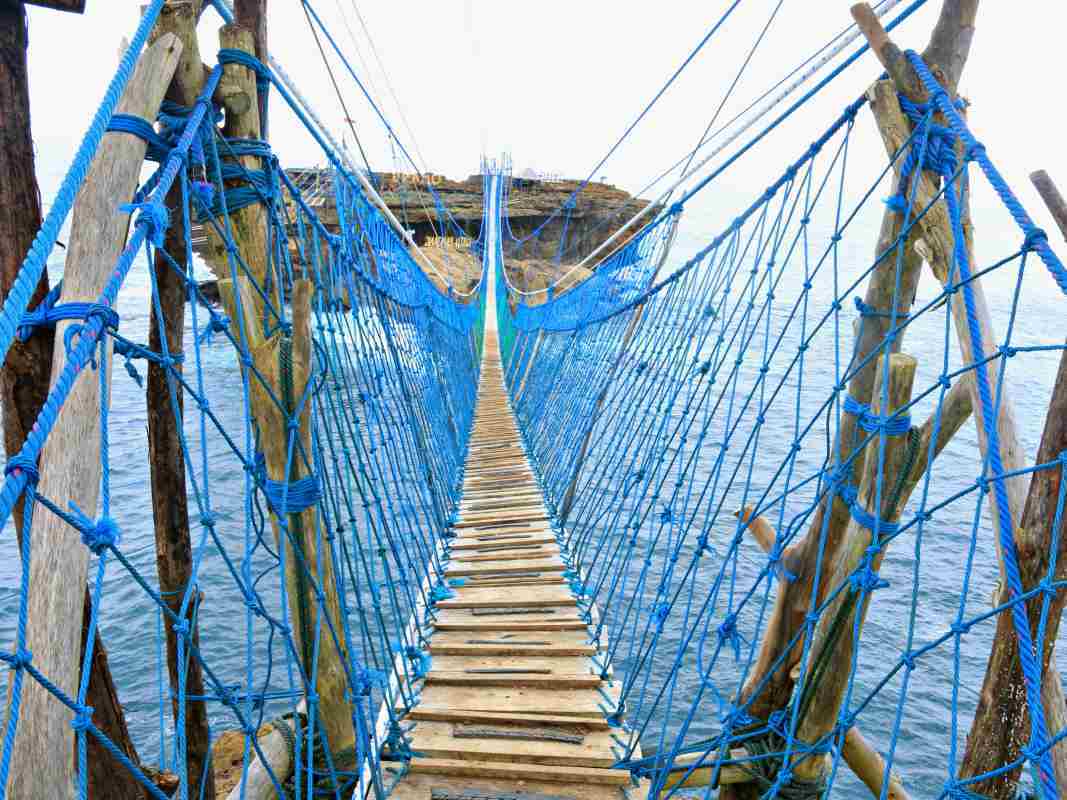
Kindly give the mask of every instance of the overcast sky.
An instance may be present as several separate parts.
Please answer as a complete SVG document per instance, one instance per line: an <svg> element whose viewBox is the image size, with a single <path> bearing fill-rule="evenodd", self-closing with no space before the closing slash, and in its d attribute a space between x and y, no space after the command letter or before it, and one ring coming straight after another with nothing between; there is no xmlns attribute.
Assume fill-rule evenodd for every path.
<svg viewBox="0 0 1067 800"><path fill-rule="evenodd" d="M591 0L439 0L435 3L388 0L312 0L341 47L420 167L460 177L476 171L480 153L511 152L518 171L528 167L579 177L585 176L730 4L727 0L661 0L657 3ZM599 174L633 191L684 154L698 140L757 35L778 5L778 13L719 119L728 119L850 24L849 0L745 0ZM1059 0L984 0L962 90L972 101L971 126L1037 217L1043 211L1025 177L1032 169L1046 168L1067 188L1061 84L1067 5ZM31 8L30 63L33 123L43 187L47 195L63 172L117 62L121 40L135 28L141 0L89 0L83 17ZM270 0L270 47L337 135L348 131L298 0ZM869 54L764 145L752 163L766 166L768 178L798 154L877 75L878 67ZM330 59L373 169L407 168L344 66ZM272 101L272 143L286 165L312 164L323 159L276 95ZM932 0L893 34L899 45L922 49L941 1ZM201 26L201 46L207 62L216 41L217 16L209 9ZM752 173L739 172L734 183Z"/></svg>

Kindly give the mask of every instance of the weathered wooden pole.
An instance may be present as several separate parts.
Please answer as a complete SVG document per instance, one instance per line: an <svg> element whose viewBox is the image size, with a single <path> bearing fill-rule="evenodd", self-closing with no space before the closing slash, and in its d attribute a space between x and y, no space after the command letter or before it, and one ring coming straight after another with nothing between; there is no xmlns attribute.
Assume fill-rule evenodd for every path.
<svg viewBox="0 0 1067 800"><path fill-rule="evenodd" d="M290 465L288 457L289 432L287 414L274 399L284 400L287 385L296 401L304 394L311 368L310 317L313 288L308 281L294 281L291 300L292 326L291 339L279 329L266 336L265 320L274 319L261 293L255 290L252 281L265 288L270 265L266 208L259 202L230 213L230 233L251 277L239 277L235 292L225 242L213 231L209 236L208 261L219 278L219 290L235 336L240 332L257 370L269 386L264 386L256 375L251 375L251 408L265 462L267 479L281 483L298 481L309 473L305 459L313 459L310 430L311 402L304 403L299 414L298 443ZM326 733L332 753L349 749L354 741L350 704L346 697L345 642L335 645L330 627L341 637L343 629L331 550L325 538L319 538L318 510L313 506L297 514L285 514L284 525L272 508L270 518L278 542L284 547L286 587L294 642L309 678L312 674L319 707L312 710L319 730ZM227 112L222 134L230 139L260 139L261 131L255 74L241 64L227 64L217 94ZM220 29L220 47L253 52L253 33L235 24ZM283 290L275 274L270 306L275 312L283 308ZM241 162L250 170L261 169L256 157L242 157ZM312 663L315 634L319 637L318 663ZM291 385L285 374L291 365Z"/></svg>
<svg viewBox="0 0 1067 800"><path fill-rule="evenodd" d="M838 594L821 615L819 628L811 647L812 656L800 702L797 736L801 741L812 743L820 741L835 727L852 671L852 662L872 592L860 593L846 589ZM908 446L909 433L905 431L900 434L870 437L861 460L861 479L855 503L870 515L892 525L899 519L906 500L892 489L902 476L910 472L916 455ZM897 353L878 359L871 403L872 414L888 418L909 404L917 361L913 357ZM828 567L831 587L846 585L855 573L876 576L885 553L885 546L872 556L866 556L868 548L875 543L875 532L852 516L847 529L842 549ZM806 758L795 765L794 773L797 778L811 779L821 774L825 765L822 758ZM888 402L883 406L883 385Z"/></svg>
<svg viewBox="0 0 1067 800"><path fill-rule="evenodd" d="M55 515L40 510L34 518L30 535L32 546L29 586L27 644L37 669L69 696L76 697L80 669L79 650L89 553L78 534ZM106 283L126 239L130 217L117 209L134 194L147 146L138 136L111 132L104 137L76 201L64 275L63 300L95 302ZM88 514L96 513L100 478L100 416L99 375L87 369L78 378L41 453L39 492L63 504L73 502ZM69 796L74 782L71 711L32 679L23 684L19 727L14 748L7 796L15 798L60 798ZM144 52L118 106L117 112L154 119L181 54L181 42L168 35ZM58 376L68 361L65 348L55 348L51 375ZM72 322L58 322L55 336L61 341ZM109 356L98 369L111 369Z"/></svg>
<svg viewBox="0 0 1067 800"><path fill-rule="evenodd" d="M192 580L193 557L189 523L185 460L182 445L183 390L162 365L150 360L147 369L146 405L151 488L156 547L156 558L160 592L173 613L180 617L186 590ZM168 193L165 201L174 224L168 229L162 251L156 251L153 268L160 306L149 299L150 315L148 342L150 351L182 355L184 343L186 282L171 264L187 270L186 233L181 224L182 189L179 181ZM161 12L150 42L172 33L183 43L182 53L165 98L184 107L192 107L202 91L205 79L195 28L202 4L201 0L168 0ZM214 797L214 773L205 767L210 756L211 741L206 703L186 701L184 705L184 731L186 772L189 797ZM167 664L172 696L173 719L179 720L179 673L185 668L185 695L204 696L204 683L200 661L190 657L186 648L179 654L178 637L170 623L166 627ZM195 595L184 612L190 626L190 641L195 647L199 641L194 612L198 601ZM183 366L177 362L170 368L180 374ZM177 405L172 405L172 389Z"/></svg>
<svg viewBox="0 0 1067 800"><path fill-rule="evenodd" d="M980 332L982 347L977 349L971 336L968 311L962 292L954 291L950 296L950 307L964 364L975 364L976 378L970 384L980 451L984 462L989 455L990 439L986 431L985 413L978 397L977 376L983 373L988 387L998 387L999 358L995 358L997 342L981 280L976 278L968 282L973 314ZM946 289L953 287L960 277L955 271L955 234L943 199L938 199L938 182L926 174L918 171L915 200L916 208L931 208L918 221L920 236L914 247ZM1004 473L1020 473L1002 480L1018 556L1022 559L1032 543L1022 523L1027 491L1025 475L1020 472L1025 465L1010 394L1006 387L1001 387L991 423L995 428L999 459ZM926 96L917 77L900 50L889 38L868 6L862 3L852 9L858 24L892 79L875 85L873 91L887 97L903 90L918 101L926 101ZM1057 670L1045 671L1042 686L1043 703L1048 729L1055 732L1067 726L1067 713L1061 680ZM996 493L990 493L991 514L1002 578L999 603L1008 599L1000 540L1000 518ZM961 207L965 252L973 270L976 265L968 197L963 193ZM1067 745L1060 743L1051 752L1058 785L1067 786ZM960 0L960 12L972 33L977 0ZM932 67L937 77L950 92L955 91L955 83L944 78L944 69ZM894 104L886 100L887 114Z"/></svg>
<svg viewBox="0 0 1067 800"><path fill-rule="evenodd" d="M0 5L0 107L6 110L0 117L0 293L6 296L14 282L23 259L41 223L40 197L35 175L26 62L27 36L25 10L17 3ZM49 388L55 331L40 328L25 344L15 340L0 371L0 407L4 423L4 449L9 458L18 452L41 409ZM93 723L135 763L140 761L128 730L109 667L107 653L97 627L86 702L94 708ZM96 800L139 800L142 790L133 777L120 767L111 754L93 738L87 744L89 798ZM85 588L80 658L84 657L91 600ZM47 274L43 274L29 305L36 306L49 290ZM23 506L22 500L14 508L13 519L16 532L22 530Z"/></svg>
<svg viewBox="0 0 1067 800"><path fill-rule="evenodd" d="M849 506L836 495L829 496L815 512L806 535L795 546L796 581L780 582L771 616L762 640L756 664L745 683L741 699L751 700L750 714L764 720L788 703L793 693L792 668L797 664L803 651L803 638L790 650L790 643L805 624L814 591L817 605L831 587L829 570L824 569L815 586L815 572L818 562L832 564L841 548L850 518ZM882 313L891 311L894 300L897 304L898 326L912 307L923 261L915 247L920 233L914 229L900 242L905 217L888 207L883 215L882 225L875 251L876 261L863 302ZM944 0L938 21L923 56L949 91L956 90L973 37L978 0ZM860 324L853 363L862 363L884 346L891 323L889 316L864 318ZM888 127L883 124L882 108L888 105L872 95L872 109L891 158L910 135L910 126L900 111L894 93L892 105L903 124ZM871 400L875 369L873 359L849 379L848 394L863 404ZM841 464L851 455L858 422L852 415L842 415L835 451ZM721 800L751 800L759 795L752 785L724 788ZM885 42L872 36L864 18L857 21L867 37L877 55ZM888 350L899 353L905 331L897 331ZM913 99L923 99L911 85L905 93ZM894 167L895 180L900 181L900 160ZM917 195L913 207L920 210L925 206ZM849 478L854 482L857 465L854 461ZM900 137L891 150L890 140ZM920 181L926 177L917 171Z"/></svg>
<svg viewBox="0 0 1067 800"><path fill-rule="evenodd" d="M1031 727L1019 657L1018 642L1010 612L999 614L996 631L960 774L965 779L991 772L1015 761L1030 739ZM1067 516L1060 520L1060 530L1054 530L1059 495L1067 463L1033 473L1016 539L1023 590L1030 591L1047 579L1058 582L1067 578ZM1061 356L1035 464L1053 463L1067 451L1067 350ZM1053 652L1067 595L1061 588L1050 596L1040 660L1046 679L1042 687L1061 681ZM1031 178L1067 239L1067 207L1047 173L1034 173ZM1014 798L1020 773L1019 767L968 787L995 800ZM1036 643L1045 595L1040 594L1026 605L1031 633ZM1060 792L1067 790L1067 773L1062 744L1053 749L1053 763ZM1053 736L1062 729L1063 720L1046 712L1049 732ZM1046 692L1045 707L1052 709L1058 700ZM1055 575L1048 576L1052 557L1056 558Z"/></svg>

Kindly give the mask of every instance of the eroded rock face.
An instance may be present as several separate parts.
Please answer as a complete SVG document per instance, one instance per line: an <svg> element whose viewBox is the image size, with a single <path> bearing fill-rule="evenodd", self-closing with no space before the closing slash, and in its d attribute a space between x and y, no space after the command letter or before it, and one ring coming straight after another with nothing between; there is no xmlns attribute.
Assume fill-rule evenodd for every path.
<svg viewBox="0 0 1067 800"><path fill-rule="evenodd" d="M556 293L572 288L591 274L587 269L570 270L631 216L647 206L648 201L634 198L621 189L602 183L585 184L568 214L559 211L581 183L573 180L546 181L514 177L508 199L508 220L512 237L504 237L504 253L512 282L523 291L541 290L567 275ZM443 291L450 285L464 293L476 284L481 271L480 257L469 251L470 242L477 238L482 224L483 200L483 176L475 174L460 182L432 174L377 173L374 180L391 211L409 230L435 268L424 270ZM331 231L338 231L332 171L319 169L289 169L287 173L299 188L305 201ZM442 225L434 194L440 199L450 218L448 225ZM209 302L218 302L213 280L203 286ZM297 257L296 231L289 237L292 256ZM544 294L529 298L532 303L544 302ZM194 230L194 245L199 253L198 237ZM561 252L560 240L566 234Z"/></svg>

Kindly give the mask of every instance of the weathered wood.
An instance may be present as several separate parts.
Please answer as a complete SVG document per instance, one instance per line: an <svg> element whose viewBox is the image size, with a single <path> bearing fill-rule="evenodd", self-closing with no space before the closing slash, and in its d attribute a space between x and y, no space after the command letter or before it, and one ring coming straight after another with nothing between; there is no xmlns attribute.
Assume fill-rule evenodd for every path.
<svg viewBox="0 0 1067 800"><path fill-rule="evenodd" d="M34 665L69 696L77 696L78 659L89 554L77 532L53 514L38 513L32 524L27 648L34 654ZM105 135L76 200L64 274L63 301L96 301L110 275L126 237L130 216L116 211L117 204L134 193L146 150L145 142L130 134L110 133ZM77 378L41 454L39 491L63 504L71 501L90 515L97 507L100 475L99 458L100 417L99 374L87 369ZM24 682L19 730L13 750L8 796L23 798L67 797L73 783L71 712L35 681ZM181 42L167 35L145 51L116 111L154 119L181 54ZM66 348L54 348L52 379L59 375L67 361ZM72 322L58 323L55 336L61 340ZM110 355L99 369L110 370Z"/></svg>
<svg viewBox="0 0 1067 800"><path fill-rule="evenodd" d="M515 712L495 712L437 707L427 704L421 704L409 713L408 717L413 720L460 722L549 724L556 727L571 726L581 729L600 730L607 730L611 727L603 717L584 719L580 717L545 714L538 714Z"/></svg>
<svg viewBox="0 0 1067 800"><path fill-rule="evenodd" d="M882 791L885 780L886 764L884 758L867 741L858 728L852 727L847 731L842 748L842 756L852 771L867 787L875 797L883 797ZM899 777L891 771L888 778L888 787L885 787L885 800L910 800Z"/></svg>
<svg viewBox="0 0 1067 800"><path fill-rule="evenodd" d="M147 429L157 570L160 592L173 613L181 617L185 591L193 577L192 548L189 526L186 468L182 443L183 390L180 384L163 365L149 360L146 381ZM187 269L185 230L179 223L168 228L163 249L156 252L153 265L159 305L149 299L150 320L147 347L157 353L183 354L184 341L186 285L182 275L171 266L171 260L183 270ZM168 0L162 9L150 41L172 33L183 43L182 53L165 98L182 106L193 106L203 89L205 78L195 29L202 0ZM210 755L211 740L206 703L185 700L186 774L190 797L200 797L203 775L205 797L215 797L213 770L204 768ZM187 646L179 655L178 638L173 625L166 625L167 664L172 696L173 719L178 720L179 663L185 668L185 696L202 696L205 690L200 661L188 657ZM179 182L167 193L166 202L172 220L181 220L182 189ZM195 611L199 599L195 594L186 606L184 616L190 626L190 641L196 647L199 642ZM180 361L171 367L179 375L183 372Z"/></svg>
<svg viewBox="0 0 1067 800"><path fill-rule="evenodd" d="M856 604L858 593L846 591L838 594L822 613L818 630L811 650L812 654L798 714L803 715L797 730L798 738L806 742L818 742L832 730L837 720L852 670L853 655L858 644L871 595L867 591ZM910 470L906 432L900 435L874 436L866 446L856 503L874 516L894 524L903 510L906 498L895 497L891 489L901 474ZM872 414L888 417L909 404L917 361L910 356L897 353L879 359L871 404ZM843 548L829 568L831 586L836 587L848 582L864 562L868 548L874 543L874 532L851 518L846 534ZM824 765L822 759L807 758L794 765L798 778L811 778L819 774ZM885 546L870 559L869 568L876 575L886 552ZM819 658L826 658L824 668L818 668ZM883 405L883 384L888 403Z"/></svg>
<svg viewBox="0 0 1067 800"><path fill-rule="evenodd" d="M1027 694L1020 667L1018 641L1010 611L998 614L996 631L976 712L969 735L960 777L971 777L992 771L1014 761L1030 740L1031 724L1026 700ZM1062 581L1067 574L1063 559L1067 556L1067 529L1061 521L1061 531L1053 530L1064 466L1032 473L1021 522L1016 532L1017 553L1024 592L1031 590L1047 578L1052 556L1056 556L1056 571L1051 580ZM1053 652L1067 594L1061 590L1049 597L1046 626L1040 654L1044 680L1043 693L1047 728L1053 736L1065 725L1062 697L1048 687L1063 687ZM1061 357L1036 461L1039 465L1056 460L1067 448L1067 351ZM997 800L1014 797L1021 769L1015 768L975 785L972 790ZM1067 760L1062 743L1053 748L1053 766L1060 791L1067 789ZM1045 597L1040 594L1026 605L1030 628L1035 644ZM1050 200L1060 195L1049 181ZM1049 210L1057 217L1054 205Z"/></svg>
<svg viewBox="0 0 1067 800"><path fill-rule="evenodd" d="M269 772L258 757L254 755L245 779L237 784L226 796L226 800L256 800L260 798L269 798L275 796L274 778L280 776L289 776L293 769L290 744L283 732L274 724L270 732L259 736L258 743L266 760L272 767Z"/></svg>
<svg viewBox="0 0 1067 800"><path fill-rule="evenodd" d="M787 654L789 644L803 624L814 589L818 602L826 596L828 572L824 571L818 588L812 586L813 571L820 558L831 563L839 548L849 519L847 506L836 497L817 508L805 537L797 545L796 557L806 567L795 581L780 585L772 615L763 638L755 666L742 692L745 699L751 698L750 714L765 719L788 702L794 689L790 673L802 653L803 640ZM903 216L886 208L876 250L876 264L864 299L867 305L880 310L891 310L894 299L900 312L908 313L913 303L922 262L914 248L919 232L912 230L905 241L894 246L902 230ZM958 84L973 36L977 0L946 0L926 53L927 63L951 91ZM927 98L901 51L891 42L867 4L861 3L851 9L855 21L889 74L898 80L898 86L913 100L922 101ZM880 347L891 321L886 317L865 319L856 349L856 364ZM885 109L874 102L874 115L891 158L912 132L905 118L902 125L888 125ZM852 377L848 391L857 401L868 402L873 378L872 363ZM836 451L842 460L848 455L856 421L846 414L839 429ZM751 800L759 795L750 784L741 788L725 787L721 800ZM829 513L823 553L819 552L825 513ZM891 349L899 352L904 330L896 333ZM892 104L898 120L903 119L894 93ZM899 262L900 294L894 298ZM754 690L766 681L758 697L750 698ZM894 167L894 179L899 181L900 161ZM784 662L777 672L772 671L781 658ZM924 207L916 198L915 208Z"/></svg>
<svg viewBox="0 0 1067 800"><path fill-rule="evenodd" d="M291 460L287 413L275 399L285 402L283 363L291 353L291 399L294 411L308 384L312 365L310 320L313 285L307 280L294 281L291 294L292 331L289 338L281 329L265 339L263 321L269 317L266 303L253 284L266 288L269 268L266 210L257 202L230 215L232 235L251 277L238 277L240 307L231 281L225 243L217 234L211 234L209 260L214 262L217 274L225 273L227 279L219 281L220 295L236 330L240 331L260 378L251 374L251 408L265 462L267 478L280 482L294 482L311 474L311 403L302 404ZM285 574L294 641L309 679L314 667L314 687L320 703L316 717L333 752L348 749L354 741L350 704L346 698L345 642L336 642L330 631L342 632L332 553L328 542L321 539L317 508L312 507L281 521L272 509L270 517L276 540L285 550ZM225 65L218 93L227 112L223 133L228 138L260 138L261 130L255 75L249 68L236 64ZM220 47L253 52L253 33L238 25L228 25L219 30ZM274 279L270 307L281 310L285 304L280 280ZM239 159L247 169L260 169L259 158L247 157ZM317 663L312 665L316 631L321 631ZM319 604L316 583L325 601Z"/></svg>
<svg viewBox="0 0 1067 800"><path fill-rule="evenodd" d="M54 10L82 14L86 6L86 0L24 0L26 4Z"/></svg>
<svg viewBox="0 0 1067 800"><path fill-rule="evenodd" d="M623 786L631 783L628 771L582 767L570 767L558 765L546 766L520 763L508 764L503 763L423 758L413 758L410 763L411 773L427 773L472 778L506 778L522 781L540 781Z"/></svg>
<svg viewBox="0 0 1067 800"><path fill-rule="evenodd" d="M40 196L35 174L35 159L31 135L26 53L28 41L25 11L17 2L0 6L0 108L6 110L0 116L0 292L6 299L41 222ZM18 452L42 408L49 388L55 334L53 329L41 328L25 343L14 341L0 372L0 407L4 424L4 449L9 458ZM108 664L106 650L98 628L94 635L93 655L86 701L94 709L93 722L134 764L140 761L130 736ZM89 800L130 800L142 797L139 784L96 739L87 741L88 791ZM86 586L79 663L83 659L89 623L91 600ZM44 272L31 298L30 307L37 306L48 290L48 274ZM20 498L13 510L14 531L23 531L23 502ZM15 539L21 549L22 540L20 535Z"/></svg>
<svg viewBox="0 0 1067 800"><path fill-rule="evenodd" d="M348 701L344 699L346 686L344 642L335 643L326 620L328 616L334 631L342 630L332 554L328 542L321 538L315 506L300 513L287 515L284 530L273 510L270 516L276 539L285 548L285 574L294 641L308 675L315 666L315 687L320 699L319 718L334 752L349 747L354 739ZM285 397L282 387L282 347L291 347L293 399L303 396L312 368L310 321L313 286L307 279L294 281L291 298L292 318L292 345L285 345L281 331L264 341L259 325L258 294L246 277L239 280L241 301L239 309L231 281L219 281L220 295L232 321L243 317L243 328L248 334L248 346L254 363L268 385L252 378L251 405L258 428L268 479L281 482L300 480L310 474L308 460L312 454L310 404L305 404L299 417L298 436L290 459L287 414L273 399ZM315 630L321 630L317 666L312 663ZM316 599L315 585L321 588L325 607L321 607Z"/></svg>
<svg viewBox="0 0 1067 800"><path fill-rule="evenodd" d="M1039 193L1060 230L1063 236L1067 241L1067 202L1051 178L1045 170L1039 170L1030 174L1031 181Z"/></svg>

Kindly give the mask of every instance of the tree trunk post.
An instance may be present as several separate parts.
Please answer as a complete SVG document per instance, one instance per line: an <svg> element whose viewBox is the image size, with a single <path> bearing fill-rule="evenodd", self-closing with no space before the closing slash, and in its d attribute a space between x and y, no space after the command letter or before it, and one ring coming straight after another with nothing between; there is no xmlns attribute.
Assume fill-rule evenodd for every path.
<svg viewBox="0 0 1067 800"><path fill-rule="evenodd" d="M969 382L982 460L988 457L990 441L986 433L984 414L978 395L978 376L983 373L988 386L998 386L999 359L994 358L996 341L981 281L975 278L968 283L982 343L981 351L975 354L962 292L954 292L949 301L964 364L987 360L975 368L975 378ZM918 222L920 237L914 246L946 289L956 282L959 276L953 274L955 237L943 198L932 205L938 190L936 182L920 171L917 175L915 206L922 208L931 206ZM925 93L899 48L891 41L865 3L853 8L853 13L869 42L891 77L892 82L881 82L874 87L875 92L886 94L903 91L920 101L926 100ZM958 16L959 42L956 48L930 46L923 57L928 61L932 52L950 53L948 65L932 63L931 70L946 89L954 92L973 32L977 0L953 0L947 3L934 35L944 32L949 9ZM1006 390L1002 390L994 414L999 458L1003 472L1018 472L1025 466L1012 403ZM1021 570L1027 569L1022 562L1035 552L1033 538L1023 523L1023 508L1027 490L1023 473L1002 480L1007 496L1007 514L1011 522ZM1050 730L1060 730L1067 726L1067 714L1061 681L1057 670L1045 670L1041 689L1046 722ZM969 205L965 194L961 201L965 249L969 263L974 266L973 228L969 216ZM1067 747L1060 744L1052 748L1052 761L1058 784L1067 779ZM1004 574L1004 557L1000 547L1000 520L995 493L990 493L990 504L1002 579ZM1002 592L997 602L1007 600L1006 583L1002 580ZM1025 705L1025 692L1015 701Z"/></svg>
<svg viewBox="0 0 1067 800"><path fill-rule="evenodd" d="M753 671L744 686L742 700L752 699L750 714L762 720L788 703L794 687L789 673L802 654L803 639L782 659L790 643L804 624L815 591L816 603L821 602L830 586L826 569L818 578L812 573L819 560L819 545L827 512L823 563L833 564L849 521L849 508L835 496L824 501L814 514L806 536L797 545L796 562L801 570L796 581L781 584ZM868 286L864 303L881 311L891 311L899 264L900 294L895 298L900 312L909 314L918 282L922 260L914 249L919 233L914 230L888 254L884 255L900 235L904 217L887 208L884 214L876 254L877 262ZM955 91L973 39L978 0L945 0L924 57L948 91ZM891 75L901 70L902 54L890 41L872 11L862 2L851 11L875 54L884 62ZM891 320L880 317L864 320L855 360L859 362L882 346ZM847 392L859 402L868 402L874 375L869 366L853 376ZM835 450L841 459L848 457L856 425L850 414L842 416ZM749 800L758 796L752 786L725 787L722 800ZM903 139L889 152L892 158L911 130L905 119ZM890 351L899 351L904 331L897 332ZM750 698L754 690L766 681L758 697ZM783 659L779 670L772 673L778 660ZM887 134L879 120L879 128L885 139ZM917 196L914 208L923 208ZM899 164L893 172L899 181ZM879 110L875 107L875 118L879 119Z"/></svg>
<svg viewBox="0 0 1067 800"><path fill-rule="evenodd" d="M822 613L818 632L813 641L806 684L803 689L797 735L799 740L810 743L820 742L836 725L852 671L853 657L874 586L861 581L864 588L857 601L857 588L841 591ZM866 446L861 466L861 479L855 503L869 514L891 524L896 523L905 504L891 488L911 470L908 442L909 432L897 435L873 436ZM878 360L871 402L872 415L887 418L909 404L917 361L909 355L896 353ZM867 559L868 577L876 577L885 553L884 547L872 557L866 555L869 546L876 544L874 531L851 516L842 549L827 571L831 588L846 584ZM810 779L819 775L823 768L823 759L808 758L796 763L795 773L798 778ZM883 380L886 387L887 405L882 404Z"/></svg>
<svg viewBox="0 0 1067 800"><path fill-rule="evenodd" d="M33 519L26 648L33 653L35 667L70 697L76 697L80 667L79 654L89 553L77 534L60 518L42 510ZM124 244L130 219L116 207L134 194L147 145L131 134L111 133L105 135L75 204L64 279L63 301L97 301ZM79 376L41 453L39 493L63 503L72 501L88 515L96 512L99 488L100 399L98 374L88 369ZM35 681L24 682L19 727L15 742L8 788L11 798L66 798L74 784L71 712ZM174 37L164 37L144 53L116 111L154 119L180 56L181 43ZM58 376L67 362L66 348L55 348L51 375ZM55 336L61 340L72 322L58 322ZM110 355L98 369L110 369Z"/></svg>
<svg viewBox="0 0 1067 800"><path fill-rule="evenodd" d="M0 118L0 242L7 243L0 251L0 292L6 296L15 280L24 257L41 222L40 197L35 175L26 62L27 36L25 10L17 2L0 8L0 107L7 110ZM18 452L44 404L49 387L54 344L54 330L41 328L25 343L14 341L0 373L0 405L4 422L4 449L9 458ZM107 654L99 632L96 628L87 700L94 709L93 724L136 764L140 760L129 735L108 664ZM87 742L89 767L88 794L91 800L139 800L142 788L93 737ZM89 624L90 599L87 587L83 601L85 607L79 660L83 659ZM31 306L37 306L48 291L48 275L44 273L31 299ZM14 530L22 531L24 506L21 499L13 509ZM15 537L21 548L22 537Z"/></svg>
<svg viewBox="0 0 1067 800"><path fill-rule="evenodd" d="M273 398L284 398L282 360L292 358L292 397L298 400L303 395L311 370L311 283L303 280L294 281L291 300L292 318L291 340L279 329L266 338L264 324L270 312L261 294L253 288L252 280L264 288L270 266L266 209L258 202L230 214L230 233L252 278L238 277L236 291L229 272L225 242L213 231L209 236L209 261L217 275L226 279L219 281L220 296L233 323L235 334L239 331L258 372L269 385L269 390L250 374L251 408L265 460L267 479L284 483L308 476L306 459L313 458L310 431L311 402L304 403L299 413L299 434L290 464L287 415ZM287 514L284 526L272 509L270 518L279 546L285 546L286 586L294 642L319 702L307 711L327 736L332 753L348 749L354 741L350 702L345 698L347 684L345 642L334 643L330 627L341 637L340 603L329 542L319 538L318 510L313 506L297 514ZM226 111L224 135L229 138L259 139L261 131L255 75L241 64L227 64L218 90ZM220 30L220 46L253 52L253 33L237 25L227 25ZM272 287L272 308L283 308L283 286ZM242 158L246 169L260 169L258 158ZM316 632L319 640L317 665L311 662ZM325 601L320 605L312 582L318 584Z"/></svg>
<svg viewBox="0 0 1067 800"><path fill-rule="evenodd" d="M1009 613L999 614L996 632L960 773L963 780L992 771L1016 760L1030 737L1030 722L1014 624ZM1054 530L1064 466L1033 472L1016 540L1024 592L1039 586L1043 580L1063 581L1067 573L1067 529ZM1044 677L1043 692L1048 730L1053 735L1065 727L1067 712L1063 706L1061 677L1053 654L1067 593L1061 589L1048 598L1047 618L1040 656ZM1056 461L1067 448L1067 352L1062 353L1036 461L1037 465ZM997 800L1004 800L1015 795L1020 769L1014 769L968 788ZM1046 173L1040 172L1031 176L1057 223L1067 231L1067 216L1059 192ZM1067 785L1067 745L1061 742L1052 748L1056 783L1062 791ZM1026 605L1032 635L1036 643L1045 596L1040 594ZM1058 543L1055 575L1048 575L1055 543ZM1058 697L1054 687L1061 687Z"/></svg>
<svg viewBox="0 0 1067 800"><path fill-rule="evenodd" d="M189 603L183 603L192 578L192 547L189 525L185 459L181 442L184 405L182 387L160 363L148 361L146 394L149 461L159 589L164 600L177 617L184 615L190 626L190 640L195 647L200 642L194 612L199 601L195 590ZM148 348L156 353L183 354L186 292L186 281L172 266L166 255L183 269L187 269L186 233L178 223L168 229L162 251L156 251L153 268L160 306L149 300L150 314ZM195 29L201 6L200 0L168 0L161 13L150 41L171 33L183 43L182 54L165 98L186 108L195 104L204 86L204 73ZM214 797L214 774L206 765L210 757L211 739L205 702L184 701L184 735L186 775L189 797ZM180 665L185 665L184 695L204 696L203 670L198 659L188 657L187 645L179 646L179 638L170 623L166 627L167 663L175 724L179 720ZM166 203L172 220L181 220L182 189L179 181L167 194ZM169 368L181 375L182 364L176 363Z"/></svg>

